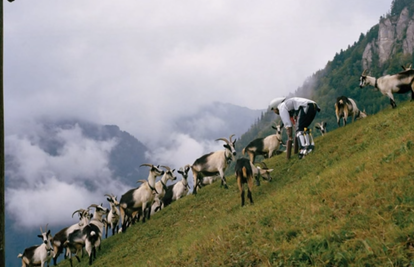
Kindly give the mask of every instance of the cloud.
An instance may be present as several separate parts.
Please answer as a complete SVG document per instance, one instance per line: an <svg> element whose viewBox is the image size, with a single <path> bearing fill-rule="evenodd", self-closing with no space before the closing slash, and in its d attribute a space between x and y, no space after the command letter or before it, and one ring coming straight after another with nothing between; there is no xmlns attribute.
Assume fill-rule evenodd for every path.
<svg viewBox="0 0 414 267"><path fill-rule="evenodd" d="M108 154L115 145L117 141L113 139L108 141L97 141L84 137L79 126L71 129L59 129L56 135L63 145L56 155L51 155L42 148L40 142L28 136L7 136L6 143L6 154L13 158L14 165L6 166L6 175L9 186L6 191L6 208L16 221L19 226L25 227L48 223L61 224L69 219L69 213L81 208L86 208L91 204L100 204L105 201L104 194L111 193L119 195L128 189L125 185L112 178L111 172L108 167ZM42 134L31 133L36 137Z"/></svg>

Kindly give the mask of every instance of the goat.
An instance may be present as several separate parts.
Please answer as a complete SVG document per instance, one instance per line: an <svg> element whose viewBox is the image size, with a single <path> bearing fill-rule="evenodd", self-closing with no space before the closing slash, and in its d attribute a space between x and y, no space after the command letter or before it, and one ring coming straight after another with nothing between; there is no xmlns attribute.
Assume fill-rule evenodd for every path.
<svg viewBox="0 0 414 267"><path fill-rule="evenodd" d="M360 83L359 85L361 89L367 85L373 86L377 89L385 96L389 97L392 108L396 108L397 106L393 97L393 93L397 93L401 94L409 92L411 89L411 101L414 101L414 70L410 69L404 71L394 75L389 75L383 76L379 78L372 77L367 75L367 70L365 69L360 77Z"/></svg>
<svg viewBox="0 0 414 267"><path fill-rule="evenodd" d="M64 243L67 247L67 256L69 256L70 263L72 267L72 261L71 257L73 252L75 255L79 262L80 260L78 256L84 246L87 253L89 257L89 264L90 266L95 258L96 260L96 248L100 247L104 225L104 220L103 216L107 215L109 212L109 210L101 205L91 204L88 209L92 207L96 209L95 210L93 216L89 223L82 228L75 231L69 235L68 240Z"/></svg>
<svg viewBox="0 0 414 267"><path fill-rule="evenodd" d="M201 186L211 185L213 183L217 181L220 177L219 175L214 175L216 176L207 176L203 177L201 181L200 182Z"/></svg>
<svg viewBox="0 0 414 267"><path fill-rule="evenodd" d="M189 191L189 187L187 179L188 179L188 173L190 169L190 165L185 165L183 169L182 167L177 171L182 175L182 179L174 185L172 191L173 191L172 200L174 201L179 199L187 195L188 191Z"/></svg>
<svg viewBox="0 0 414 267"><path fill-rule="evenodd" d="M53 251L53 247L51 243L52 241L52 237L49 230L47 230L47 224L44 232L40 226L41 235L38 235L38 237L42 238L43 242L41 245L33 246L25 249L23 253L19 253L17 257L22 259L22 267L31 266L39 266L44 267L46 262L48 266L51 259L52 259L54 254Z"/></svg>
<svg viewBox="0 0 414 267"><path fill-rule="evenodd" d="M158 210L159 206L163 208L167 206L173 202L183 197L188 193L189 189L188 180L187 182L188 174L188 173L190 169L190 165L186 165L186 166L180 168L177 172L181 174L182 175L182 179L176 183L168 186L167 187L164 197L162 198L160 202L156 203L154 202L155 207L154 208L154 212Z"/></svg>
<svg viewBox="0 0 414 267"><path fill-rule="evenodd" d="M327 127L326 129L327 123L325 121L321 121L323 122L317 123L315 124L315 128L320 131L320 132L322 136L327 132Z"/></svg>
<svg viewBox="0 0 414 267"><path fill-rule="evenodd" d="M200 186L199 183L203 175L204 176L209 176L219 174L222 181L221 185L226 189L228 189L224 172L227 168L229 164L234 158L236 154L235 145L236 140L232 141L233 134L231 134L228 141L226 138L219 138L215 140L217 141L221 140L225 142L224 146L225 149L207 154L195 160L191 168L193 175L194 183L193 194L197 194L197 190Z"/></svg>
<svg viewBox="0 0 414 267"><path fill-rule="evenodd" d="M235 170L235 174L238 186L240 192L241 202L241 206L243 207L245 202L244 191L244 187L243 189L244 184L248 184L248 194L247 194L251 204L253 204L252 191L251 193L253 186L253 173L250 160L246 158L241 158L236 161Z"/></svg>
<svg viewBox="0 0 414 267"><path fill-rule="evenodd" d="M63 251L65 242L67 241L69 235L73 232L77 230L82 228L89 223L90 217L90 213L89 215L88 210L80 209L73 212L72 217L73 219L73 215L77 213L79 214L79 222L63 229L56 233L53 238L54 257L53 258L54 265L58 264L57 263L57 259L59 256ZM66 255L65 253L65 257L66 259Z"/></svg>
<svg viewBox="0 0 414 267"><path fill-rule="evenodd" d="M146 164L146 163L139 166L149 166L150 168L149 175L147 181L143 180L139 180L138 182L143 182L143 184L137 188L130 190L121 196L120 203L120 209L122 224L122 232L125 232L127 227L136 213L141 209L143 214L143 222L144 222L148 212L148 208L150 208L155 196L156 191L155 186L155 181L156 177L164 174L163 170L159 169L159 166L155 166L151 164Z"/></svg>
<svg viewBox="0 0 414 267"><path fill-rule="evenodd" d="M259 187L260 183L260 177L261 177L265 180L269 181L269 183L272 179L272 178L269 173L273 171L273 169L269 169L265 163L263 162L259 162L260 165L262 165L262 167L256 166L252 163L250 161L251 165L252 171L256 181L256 183Z"/></svg>
<svg viewBox="0 0 414 267"><path fill-rule="evenodd" d="M271 158L274 152L278 150L281 144L283 144L281 131L282 131L283 124L281 125L272 126L272 128L276 130L276 133L263 138L257 138L252 141L242 150L242 154L245 155L246 151L249 156L251 162L254 164L256 155L262 155L266 158Z"/></svg>
<svg viewBox="0 0 414 267"><path fill-rule="evenodd" d="M170 167L166 166L160 166L168 170L164 172L164 174L159 181L155 184L155 188L157 192L155 195L154 203L156 203L157 207L155 208L155 212L161 209L163 205L163 199L166 193L167 189L168 189L166 183L167 185L168 180L172 181L176 180L176 176L174 174L175 169L171 170ZM149 211L148 216L150 213Z"/></svg>
<svg viewBox="0 0 414 267"><path fill-rule="evenodd" d="M108 234L108 228L112 228L112 237L119 229L119 225L118 225L120 218L120 212L118 208L119 202L117 201L117 197L112 194L106 194L104 195L108 197L107 200L110 204L111 208L106 220L105 229L105 238L107 238Z"/></svg>
<svg viewBox="0 0 414 267"><path fill-rule="evenodd" d="M335 112L336 114L338 127L340 127L340 120L343 119L343 126L345 126L346 125L348 116L352 116L352 123L356 119L364 118L367 117L366 113L360 111L356 104L354 100L345 96L341 96L337 98L335 105Z"/></svg>

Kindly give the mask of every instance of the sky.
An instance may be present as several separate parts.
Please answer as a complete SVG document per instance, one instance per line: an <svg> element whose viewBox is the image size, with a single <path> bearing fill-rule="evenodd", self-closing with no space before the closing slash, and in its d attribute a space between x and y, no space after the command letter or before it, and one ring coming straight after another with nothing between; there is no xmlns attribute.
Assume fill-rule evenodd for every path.
<svg viewBox="0 0 414 267"><path fill-rule="evenodd" d="M41 205L47 196L61 199L49 205L57 212L60 202L68 202L74 195L78 196L65 213L71 213L84 203L102 195L103 189L92 192L84 187L86 181L78 181L78 177L90 177L92 183L98 176L105 184L124 190L123 186L113 182L108 166L108 152L115 144L114 140L103 142L86 140L78 128L61 130L56 134L67 143L60 157L51 157L36 144L36 135L40 134L38 119L77 118L101 124L116 125L134 136L155 152L153 158L178 158L185 153L187 162L214 145L204 140L193 140L182 133L168 132L174 122L183 115L190 116L212 102L217 101L254 109L265 109L273 98L293 93L312 74L321 69L341 50L356 42L361 34L368 32L390 9L392 0L292 0L288 1L204 0L149 1L135 0L113 1L106 0L72 1L39 0L33 1L17 0L12 3L4 1L4 96L6 151L19 160L19 171L10 175L30 186L8 188L6 192L6 209L19 219L19 210L34 213L34 205ZM45 220L54 223L62 222L50 213L20 223L27 227L43 225ZM174 151L167 149L171 143L179 148ZM25 201L16 201L24 196Z"/></svg>

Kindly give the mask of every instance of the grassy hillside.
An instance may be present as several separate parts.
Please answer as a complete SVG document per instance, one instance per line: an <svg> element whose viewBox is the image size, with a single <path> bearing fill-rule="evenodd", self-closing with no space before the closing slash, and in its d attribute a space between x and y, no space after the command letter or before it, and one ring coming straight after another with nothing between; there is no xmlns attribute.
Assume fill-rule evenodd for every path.
<svg viewBox="0 0 414 267"><path fill-rule="evenodd" d="M223 190L218 183L202 189L197 196L190 195L166 208L152 217L147 223L135 225L126 232L104 240L94 266L311 266L406 266L412 264L414 249L414 125L412 118L414 111L414 102L400 103L395 111L389 108L365 119L335 130L322 137L316 139L316 151L301 161L294 157L288 162L283 154L265 162L274 169L272 182L262 182L261 186L255 186L253 193L254 205L241 206L234 176L228 177L230 190ZM74 266L89 266L85 256L80 265L74 260ZM70 266L68 261L62 261L59 266Z"/></svg>

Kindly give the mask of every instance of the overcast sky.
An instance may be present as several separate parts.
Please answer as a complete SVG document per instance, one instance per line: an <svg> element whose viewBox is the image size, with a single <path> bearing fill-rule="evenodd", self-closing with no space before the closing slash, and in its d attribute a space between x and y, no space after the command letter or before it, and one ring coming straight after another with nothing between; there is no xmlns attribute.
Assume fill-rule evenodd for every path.
<svg viewBox="0 0 414 267"><path fill-rule="evenodd" d="M38 118L46 117L54 119L76 117L102 124L114 124L133 135L151 148L158 144L171 124L179 116L192 114L206 104L217 101L255 109L265 109L272 98L292 93L312 74L326 65L341 49L345 49L378 22L380 17L389 11L392 0L291 0L287 1L203 0L150 1L132 0L117 1L101 0L74 0L68 1L42 0L30 1L18 0L12 3L4 1L4 86L6 150L22 160L19 177L28 180L49 196L59 188L70 194L84 189L73 187L73 177L79 175L63 168L65 164L63 159L59 162L41 151L24 137L34 130ZM59 133L69 144L65 160L80 154L89 156L78 148L87 146L97 153L89 157L90 163L76 172L102 172L91 174L110 178L110 174L105 174L106 153L114 144L109 141L105 143L87 144L77 129ZM8 202L26 194L27 203L42 202L37 194L14 188L7 192ZM183 136L171 134L173 141L179 143L184 149L193 148L196 142L186 143ZM44 181L46 176L51 183L46 187ZM13 208L24 208L24 204Z"/></svg>

